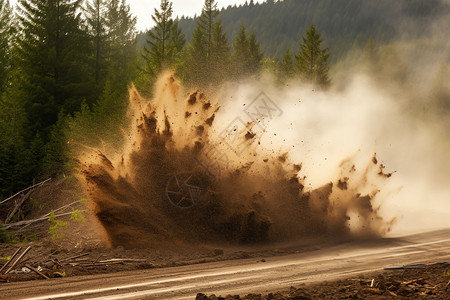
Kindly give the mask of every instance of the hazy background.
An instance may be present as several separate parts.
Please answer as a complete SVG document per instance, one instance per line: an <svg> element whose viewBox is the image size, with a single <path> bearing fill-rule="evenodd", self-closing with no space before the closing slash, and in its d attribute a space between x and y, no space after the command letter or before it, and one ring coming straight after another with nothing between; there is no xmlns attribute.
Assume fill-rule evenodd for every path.
<svg viewBox="0 0 450 300"><path fill-rule="evenodd" d="M154 23L151 17L155 8L159 9L161 1L157 0L131 0L126 2L130 5L131 11L137 18L136 29L139 31L145 31L153 27ZM200 14L204 4L204 0L173 0L173 17L192 17ZM219 10L220 9L232 5L240 5L245 3L245 0L217 0ZM11 5L15 5L18 1L16 0L10 0ZM254 0L255 3L265 2L263 0Z"/></svg>

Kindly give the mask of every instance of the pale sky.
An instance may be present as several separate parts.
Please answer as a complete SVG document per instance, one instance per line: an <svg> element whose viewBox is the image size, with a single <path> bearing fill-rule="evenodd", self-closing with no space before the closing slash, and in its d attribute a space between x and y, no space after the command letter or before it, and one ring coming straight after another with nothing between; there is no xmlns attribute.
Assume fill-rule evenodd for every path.
<svg viewBox="0 0 450 300"><path fill-rule="evenodd" d="M154 13L154 8L159 8L161 1L159 0L126 0L130 5L131 11L137 18L137 30L142 31L146 30L153 26L153 22L150 16ZM174 18L177 16L194 16L194 14L200 15L204 2L204 0L172 0L173 6L173 14ZM227 7L228 5L241 4L245 3L246 0L217 0L218 5L219 9L223 7ZM10 0L10 3L15 6L17 0ZM255 3L259 2L260 3L265 1L263 0L254 0Z"/></svg>
<svg viewBox="0 0 450 300"><path fill-rule="evenodd" d="M136 26L138 30L144 30L154 26L150 16L154 13L154 8L159 8L161 1L159 0L128 0L128 2L134 15L137 16L137 26ZM173 6L173 16L194 16L194 14L200 15L204 2L203 0L172 0ZM244 4L246 0L217 0L218 8L226 7L229 5L240 4ZM262 0L254 0L255 3L260 2L258 3L265 2Z"/></svg>

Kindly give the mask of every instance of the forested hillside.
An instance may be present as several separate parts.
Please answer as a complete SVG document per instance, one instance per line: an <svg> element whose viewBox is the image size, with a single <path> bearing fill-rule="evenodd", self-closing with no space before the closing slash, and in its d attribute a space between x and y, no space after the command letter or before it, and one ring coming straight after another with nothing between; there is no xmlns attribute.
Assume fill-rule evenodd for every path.
<svg viewBox="0 0 450 300"><path fill-rule="evenodd" d="M240 27L243 23L249 31L253 31L261 45L261 49L266 56L280 58L288 47L294 52L298 50L300 40L303 34L310 24L314 23L322 34L325 43L331 50L331 61L334 62L345 55L349 49L355 46L362 48L371 36L378 44L383 44L406 34L410 38L416 38L426 33L427 24L449 12L449 5L439 0L431 0L427 1L419 0L379 0L375 1L355 0L282 0L276 2L272 0L259 4L252 1L245 5L239 6L230 6L220 11L218 18L222 21L224 30L231 41L238 33ZM180 25L188 41L190 41L197 19L187 18L180 18Z"/></svg>

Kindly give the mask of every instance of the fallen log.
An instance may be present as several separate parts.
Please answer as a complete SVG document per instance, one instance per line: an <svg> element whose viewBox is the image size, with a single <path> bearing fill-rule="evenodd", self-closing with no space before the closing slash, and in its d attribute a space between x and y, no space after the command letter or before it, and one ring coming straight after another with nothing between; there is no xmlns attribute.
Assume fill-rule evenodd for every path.
<svg viewBox="0 0 450 300"><path fill-rule="evenodd" d="M59 262L63 262L68 261L82 257L86 256L90 253L86 253L82 254L75 256L59 260Z"/></svg>
<svg viewBox="0 0 450 300"><path fill-rule="evenodd" d="M148 260L144 259L125 259L115 258L113 259L98 261L98 263L113 263L130 262L144 262Z"/></svg>
<svg viewBox="0 0 450 300"><path fill-rule="evenodd" d="M48 220L49 216L49 214L47 214L37 219L21 221L13 223L3 225L4 230L5 229L8 229L14 227L18 227L31 224L37 222L45 220ZM55 215L55 217L59 217L69 215L70 215L74 212L70 212L66 213L63 213ZM82 210L80 211L84 212L87 210Z"/></svg>
<svg viewBox="0 0 450 300"><path fill-rule="evenodd" d="M21 200L16 204L14 208L7 217L4 222L4 224L8 224L9 222L20 208L22 206L26 199L28 199L32 191L33 190L29 190L26 194L22 196Z"/></svg>
<svg viewBox="0 0 450 300"><path fill-rule="evenodd" d="M50 278L35 268L31 266L28 264L26 264L25 267L26 267L32 271L36 273L45 279L49 279Z"/></svg>
<svg viewBox="0 0 450 300"><path fill-rule="evenodd" d="M12 196L8 198L3 200L4 201L0 201L0 205L10 200L27 191L34 188L44 184L52 179L50 178L47 179L39 183L33 185L29 187L18 192Z"/></svg>
<svg viewBox="0 0 450 300"><path fill-rule="evenodd" d="M4 274L6 275L7 274L17 265L31 248L30 245L29 247L25 249L22 253L14 262L6 271Z"/></svg>
<svg viewBox="0 0 450 300"><path fill-rule="evenodd" d="M19 247L6 263L4 264L0 270L0 274L2 274L2 272L14 259L21 250L22 248L23 247Z"/></svg>

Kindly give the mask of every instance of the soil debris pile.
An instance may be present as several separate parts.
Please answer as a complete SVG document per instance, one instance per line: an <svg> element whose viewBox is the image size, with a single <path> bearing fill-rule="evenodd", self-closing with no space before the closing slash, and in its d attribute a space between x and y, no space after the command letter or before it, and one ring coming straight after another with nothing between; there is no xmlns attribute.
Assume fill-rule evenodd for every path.
<svg viewBox="0 0 450 300"><path fill-rule="evenodd" d="M131 88L129 114L132 124L126 132L127 140L119 154L111 155L98 150L82 153L79 157L81 179L88 195L93 212L104 229L107 239L111 246L140 247L188 242L210 242L255 243L290 240L306 235L321 234L346 235L356 233L379 235L390 229L388 224L378 214L378 209L373 203L379 191L373 183L387 177L375 156L366 167L359 170L349 158L342 162L340 178L318 189L305 191L301 164L290 161L288 153L280 153L271 149L262 149L252 129L255 124L247 123L243 132L232 132L242 145L246 145L246 151L238 153L226 145L223 139L216 137L215 118L221 111L218 103L200 91L187 93L171 73L164 73L156 83L154 97L151 101L144 100L135 89Z"/></svg>

